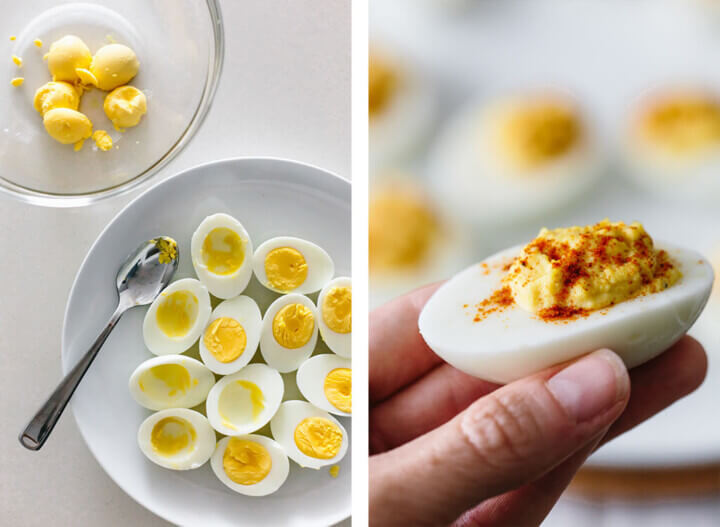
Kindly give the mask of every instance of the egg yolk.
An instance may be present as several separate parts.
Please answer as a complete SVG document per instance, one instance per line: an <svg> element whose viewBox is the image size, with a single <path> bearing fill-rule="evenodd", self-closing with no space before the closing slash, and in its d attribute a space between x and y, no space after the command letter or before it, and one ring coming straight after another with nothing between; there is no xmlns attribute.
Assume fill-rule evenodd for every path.
<svg viewBox="0 0 720 527"><path fill-rule="evenodd" d="M332 330L338 333L346 334L351 332L352 322L352 291L350 287L332 287L325 296L322 307L322 314L325 324Z"/></svg>
<svg viewBox="0 0 720 527"><path fill-rule="evenodd" d="M223 468L229 479L238 484L243 485L253 485L258 483L265 479L270 472L272 467L272 459L270 454L264 446L254 441L244 439L230 438L223 456Z"/></svg>
<svg viewBox="0 0 720 527"><path fill-rule="evenodd" d="M195 443L196 437L196 432L194 428L187 420L176 417L168 417L160 420L154 425L151 434L151 444L154 451L158 454L164 457L171 457L176 455Z"/></svg>
<svg viewBox="0 0 720 527"><path fill-rule="evenodd" d="M80 97L75 87L69 83L60 81L56 82L51 81L38 88L35 94L33 104L35 109L42 115L53 109L60 108L67 108L73 110L77 110L79 106Z"/></svg>
<svg viewBox="0 0 720 527"><path fill-rule="evenodd" d="M371 53L369 60L369 115L371 119L385 110L392 100L397 90L399 78L397 74L390 65L376 55Z"/></svg>
<svg viewBox="0 0 720 527"><path fill-rule="evenodd" d="M253 382L246 380L238 380L227 385L223 390L220 395L218 403L218 413L223 420L223 424L229 428L235 429L233 423L243 423L256 420L265 408L265 398L261 389Z"/></svg>
<svg viewBox="0 0 720 527"><path fill-rule="evenodd" d="M107 151L112 149L113 143L112 139L106 131L102 130L97 130L92 134L92 138L95 142L98 148L102 151Z"/></svg>
<svg viewBox="0 0 720 527"><path fill-rule="evenodd" d="M164 264L170 264L177 256L177 245L176 241L168 237L161 237L153 240L159 252L158 259L159 263Z"/></svg>
<svg viewBox="0 0 720 527"><path fill-rule="evenodd" d="M340 466L338 465L334 465L330 467L329 472L330 476L334 478L337 478L339 474L340 468Z"/></svg>
<svg viewBox="0 0 720 527"><path fill-rule="evenodd" d="M205 331L203 342L206 347L216 360L223 363L228 363L233 361L239 357L245 350L247 343L247 338L246 333L243 327L237 320L227 317L221 317L212 322Z"/></svg>
<svg viewBox="0 0 720 527"><path fill-rule="evenodd" d="M537 168L566 154L581 140L582 128L579 117L572 107L556 101L544 100L535 100L519 104L508 111L502 122L499 135L501 150L512 164L521 169L530 169Z"/></svg>
<svg viewBox="0 0 720 527"><path fill-rule="evenodd" d="M329 372L324 381L324 392L326 397L331 404L339 410L344 412L351 413L352 403L352 373L350 368L336 368Z"/></svg>
<svg viewBox="0 0 720 527"><path fill-rule="evenodd" d="M112 122L116 130L123 132L123 130L138 125L141 119L147 112L147 99L144 93L133 86L126 85L113 89L105 98L103 108L106 115Z"/></svg>
<svg viewBox="0 0 720 527"><path fill-rule="evenodd" d="M139 379L139 386L142 391L147 393L151 397L161 398L170 397L174 397L181 392L184 394L190 388L191 382L191 378L190 374L186 368L178 364L169 363L155 366L142 374ZM197 384L197 378L194 383Z"/></svg>
<svg viewBox="0 0 720 527"><path fill-rule="evenodd" d="M306 280L308 272L308 267L303 254L294 248L286 247L271 250L267 255L265 259L265 269L268 282L274 288L281 291L290 291L295 289L301 285Z"/></svg>
<svg viewBox="0 0 720 527"><path fill-rule="evenodd" d="M295 429L294 434L295 443L298 449L304 454L310 457L318 459L331 459L337 455L342 445L343 434L341 429L334 423L328 419L321 417L310 417L302 420Z"/></svg>
<svg viewBox="0 0 720 527"><path fill-rule="evenodd" d="M49 69L54 81L63 81L74 82L80 80L75 69L85 69L89 68L92 60L92 56L88 47L80 38L72 35L68 35L52 43L46 56Z"/></svg>
<svg viewBox="0 0 720 527"><path fill-rule="evenodd" d="M230 275L234 273L241 267L245 257L244 243L241 237L234 231L228 228L222 227L213 229L205 238L202 247L202 258L205 265L211 273L219 275Z"/></svg>
<svg viewBox="0 0 720 527"><path fill-rule="evenodd" d="M296 349L301 347L308 343L312 336L315 324L312 311L307 307L301 304L289 304L280 309L273 319L272 330L274 338L282 347L290 349Z"/></svg>
<svg viewBox="0 0 720 527"><path fill-rule="evenodd" d="M164 334L171 338L178 338L186 335L193 325L197 317L198 305L198 301L194 294L188 291L176 291L169 294L163 294L163 299L159 304L156 313L156 319L158 327L162 330Z"/></svg>

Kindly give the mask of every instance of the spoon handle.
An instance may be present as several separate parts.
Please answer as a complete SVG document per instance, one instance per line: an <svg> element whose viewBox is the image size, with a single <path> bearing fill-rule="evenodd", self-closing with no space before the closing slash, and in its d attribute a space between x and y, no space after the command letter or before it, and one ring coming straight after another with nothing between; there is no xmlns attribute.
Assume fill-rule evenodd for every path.
<svg viewBox="0 0 720 527"><path fill-rule="evenodd" d="M127 308L121 302L111 317L107 325L83 357L64 378L28 424L19 437L20 443L29 450L39 450L44 444L52 431L81 380L109 335Z"/></svg>

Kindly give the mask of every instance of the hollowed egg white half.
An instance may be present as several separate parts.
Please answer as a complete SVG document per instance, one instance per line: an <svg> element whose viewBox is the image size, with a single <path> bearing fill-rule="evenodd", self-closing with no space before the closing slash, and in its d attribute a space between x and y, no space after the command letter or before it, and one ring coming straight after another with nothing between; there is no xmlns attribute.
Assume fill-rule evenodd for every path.
<svg viewBox="0 0 720 527"><path fill-rule="evenodd" d="M693 324L706 305L713 282L713 272L709 263L697 252L658 243L655 247L666 250L683 277L664 291L633 298L575 319L551 322L545 321L516 305L491 313L478 322L474 321L473 307L499 289L504 273L502 266L521 253L522 247L508 249L485 260L486 266L476 264L459 273L439 288L423 308L418 321L420 332L428 345L443 359L462 371L493 382L506 383L601 348L609 348L619 354L629 369L653 358L674 344Z"/></svg>
<svg viewBox="0 0 720 527"><path fill-rule="evenodd" d="M206 412L210 423L219 433L232 436L252 433L267 424L276 412L281 403L284 392L284 384L281 376L277 371L263 364L254 363L247 366L236 373L224 377L215 384L207 395Z"/></svg>
<svg viewBox="0 0 720 527"><path fill-rule="evenodd" d="M140 449L149 460L162 467L174 470L186 470L198 468L207 462L213 454L216 442L215 433L205 417L197 411L181 408L173 408L156 412L145 419L139 428L137 438Z"/></svg>
<svg viewBox="0 0 720 527"><path fill-rule="evenodd" d="M204 329L211 312L210 298L206 287L196 279L186 278L171 283L164 289L152 303L145 316L143 324L143 335L145 344L150 351L156 355L173 354L182 353L193 345Z"/></svg>
<svg viewBox="0 0 720 527"><path fill-rule="evenodd" d="M191 254L193 266L198 277L213 295L222 299L228 299L238 295L244 291L248 284L252 275L252 266L253 244L247 232L241 223L230 215L222 213L218 213L209 216L204 219L193 234L191 241Z"/></svg>
<svg viewBox="0 0 720 527"><path fill-rule="evenodd" d="M253 268L256 276L260 283L271 290L280 293L291 293L307 294L320 290L332 277L334 273L334 262L327 252L314 243L296 237L276 237L263 242L255 251L253 259ZM282 280L292 276L294 280Z"/></svg>
<svg viewBox="0 0 720 527"><path fill-rule="evenodd" d="M138 404L152 410L159 410L171 408L191 408L203 402L215 382L215 378L212 372L198 360L182 355L166 355L149 359L140 364L131 375L129 381L129 391Z"/></svg>
<svg viewBox="0 0 720 527"><path fill-rule="evenodd" d="M352 354L352 340L351 325L346 333L343 324L337 325L339 320L348 315L351 323L351 303L352 281L350 277L339 277L330 281L321 291L318 297L318 324L320 333L324 341L333 352L343 357L349 358ZM328 323L336 325L334 329L330 327ZM350 296L346 295L349 291Z"/></svg>
<svg viewBox="0 0 720 527"><path fill-rule="evenodd" d="M345 429L337 420L328 413L304 401L291 400L283 403L271 421L271 431L274 438L284 449L288 457L303 467L318 469L324 466L338 463L344 456L347 450L349 438ZM331 457L319 457L307 455L301 451L296 440L298 427L304 424L305 420L318 420L322 423L331 423L329 427L333 434L342 434L340 446L335 455ZM322 441L323 438L316 434L315 438Z"/></svg>
<svg viewBox="0 0 720 527"><path fill-rule="evenodd" d="M262 324L262 318L260 310L255 301L250 297L242 295L222 302L213 310L207 325L199 341L199 353L206 366L216 373L226 375L236 372L249 363L255 354L259 343ZM239 349L243 349L236 358L232 359ZM208 345L214 350L209 350Z"/></svg>
<svg viewBox="0 0 720 527"><path fill-rule="evenodd" d="M350 380L352 370L351 361L333 354L320 354L310 358L301 365L297 372L297 385L303 396L311 403L321 409L336 415L347 416L351 415L351 411L346 411L341 408L347 403L351 403L351 384L343 381Z"/></svg>
<svg viewBox="0 0 720 527"><path fill-rule="evenodd" d="M276 299L268 308L264 314L260 340L260 351L267 364L282 373L294 371L313 353L317 342L318 328L318 313L312 301L304 295L296 294L288 294ZM313 327L308 341L299 347L293 348L286 347L276 333L283 315L287 306L295 306L298 305L303 306L311 313L313 320ZM291 325L285 328L290 332L297 329Z"/></svg>

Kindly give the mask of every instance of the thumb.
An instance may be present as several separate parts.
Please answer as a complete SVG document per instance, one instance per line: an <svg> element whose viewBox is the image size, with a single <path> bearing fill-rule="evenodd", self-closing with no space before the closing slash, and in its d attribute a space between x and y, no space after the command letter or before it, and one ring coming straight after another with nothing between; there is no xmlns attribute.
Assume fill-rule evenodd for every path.
<svg viewBox="0 0 720 527"><path fill-rule="evenodd" d="M630 384L627 371L621 359L610 350L599 350L569 364L553 368L507 385L481 398L444 425L398 448L371 458L370 483L370 503L373 525L424 524L433 525L450 523L464 511L489 498L503 493L539 478L592 440L621 414L629 398Z"/></svg>

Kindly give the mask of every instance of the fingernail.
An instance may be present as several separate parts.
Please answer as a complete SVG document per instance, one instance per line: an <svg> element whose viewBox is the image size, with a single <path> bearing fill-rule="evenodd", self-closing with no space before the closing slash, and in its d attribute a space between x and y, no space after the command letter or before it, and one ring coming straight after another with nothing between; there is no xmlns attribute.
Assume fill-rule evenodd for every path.
<svg viewBox="0 0 720 527"><path fill-rule="evenodd" d="M609 409L619 400L627 395L629 388L629 380L626 368L621 359L612 351L604 349L592 353L563 369L547 381L547 386L556 399L569 415L577 422L587 421Z"/></svg>

